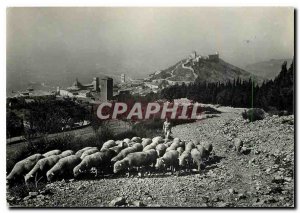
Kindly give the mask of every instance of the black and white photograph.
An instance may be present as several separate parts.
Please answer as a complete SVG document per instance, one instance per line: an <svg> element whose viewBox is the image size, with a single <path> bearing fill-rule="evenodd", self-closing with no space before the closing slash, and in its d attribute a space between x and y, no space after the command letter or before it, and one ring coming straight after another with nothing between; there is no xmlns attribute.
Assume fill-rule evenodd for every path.
<svg viewBox="0 0 300 213"><path fill-rule="evenodd" d="M1 83L6 85L6 201L8 208L193 208L295 208L295 142L295 43L296 8L292 7L194 7L6 7L6 77Z"/></svg>

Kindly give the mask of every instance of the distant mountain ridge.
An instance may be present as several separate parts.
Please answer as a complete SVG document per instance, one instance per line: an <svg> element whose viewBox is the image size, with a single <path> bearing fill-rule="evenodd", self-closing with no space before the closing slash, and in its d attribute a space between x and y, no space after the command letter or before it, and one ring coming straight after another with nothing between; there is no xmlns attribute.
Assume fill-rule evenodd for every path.
<svg viewBox="0 0 300 213"><path fill-rule="evenodd" d="M156 72L150 75L148 79L153 81L158 80L179 81L183 81L192 82L197 79L201 81L212 82L225 82L229 80L233 80L239 78L243 80L248 80L251 76L257 81L261 82L262 78L255 75L229 63L220 58L218 53L207 56L198 56L195 52L193 55L186 59L180 61L166 69Z"/></svg>
<svg viewBox="0 0 300 213"><path fill-rule="evenodd" d="M245 70L254 74L270 80L271 79L273 79L280 73L282 64L285 62L283 61L287 61L288 66L289 65L291 64L293 59L289 58L287 59L271 59L267 61L263 61L247 65L245 68Z"/></svg>

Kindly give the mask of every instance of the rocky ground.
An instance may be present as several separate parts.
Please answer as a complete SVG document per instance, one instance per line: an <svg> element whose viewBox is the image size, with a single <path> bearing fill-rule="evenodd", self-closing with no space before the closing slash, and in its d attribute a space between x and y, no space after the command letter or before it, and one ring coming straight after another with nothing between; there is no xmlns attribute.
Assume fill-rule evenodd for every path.
<svg viewBox="0 0 300 213"><path fill-rule="evenodd" d="M32 192L26 197L13 196L8 194L7 199L11 206L30 207L98 207L120 206L151 207L294 207L294 116L268 116L263 120L250 123L243 120L240 114L242 109L224 108L218 108L224 113L197 122L173 127L173 136L185 140L199 139L212 142L217 157L199 174L195 173L187 174L182 173L175 175L168 173L164 175L158 173L151 176L140 177L136 176L128 178L111 176L99 179L79 180L64 180L47 184L42 191ZM239 155L233 151L233 141L236 137L241 139L247 148L244 154Z"/></svg>

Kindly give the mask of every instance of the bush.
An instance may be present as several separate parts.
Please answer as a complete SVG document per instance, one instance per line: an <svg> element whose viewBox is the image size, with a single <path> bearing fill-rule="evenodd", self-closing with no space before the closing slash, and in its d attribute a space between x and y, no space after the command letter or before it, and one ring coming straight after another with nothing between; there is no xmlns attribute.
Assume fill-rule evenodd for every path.
<svg viewBox="0 0 300 213"><path fill-rule="evenodd" d="M245 119L247 119L251 122L258 120L261 120L265 118L265 111L263 109L257 108L253 108L251 109L250 109L246 111L246 110L242 113L242 117Z"/></svg>

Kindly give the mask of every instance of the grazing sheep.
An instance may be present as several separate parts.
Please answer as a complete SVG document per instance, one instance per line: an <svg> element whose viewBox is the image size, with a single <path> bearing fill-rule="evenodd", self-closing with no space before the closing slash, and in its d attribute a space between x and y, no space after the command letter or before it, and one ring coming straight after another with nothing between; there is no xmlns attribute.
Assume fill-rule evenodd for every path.
<svg viewBox="0 0 300 213"><path fill-rule="evenodd" d="M57 155L61 154L61 151L59 150L53 150L49 151L43 154L43 156L46 157L44 158L49 157L53 155Z"/></svg>
<svg viewBox="0 0 300 213"><path fill-rule="evenodd" d="M184 152L184 148L180 147L179 146L176 150L178 151L179 155L180 155Z"/></svg>
<svg viewBox="0 0 300 213"><path fill-rule="evenodd" d="M174 142L178 143L182 141L178 138L174 138L173 141Z"/></svg>
<svg viewBox="0 0 300 213"><path fill-rule="evenodd" d="M209 142L204 143L203 145L205 149L208 153L209 154L212 152L213 148L212 144Z"/></svg>
<svg viewBox="0 0 300 213"><path fill-rule="evenodd" d="M63 151L61 154L57 155L61 158L63 158L74 154L75 153L71 150L65 150L67 151Z"/></svg>
<svg viewBox="0 0 300 213"><path fill-rule="evenodd" d="M112 147L117 146L117 145L114 140L108 140L108 141L104 143L100 151L103 149L107 149Z"/></svg>
<svg viewBox="0 0 300 213"><path fill-rule="evenodd" d="M175 171L177 170L179 166L179 162L178 159L179 155L177 151L175 150L170 150L170 151L165 153L163 156L163 157L157 159L156 166L155 164L156 169L165 171L168 167L171 167L171 172L173 173L174 169Z"/></svg>
<svg viewBox="0 0 300 213"><path fill-rule="evenodd" d="M197 145L196 147L201 154L202 155L202 159L205 158L209 157L208 156L208 153L206 149L205 149L203 145Z"/></svg>
<svg viewBox="0 0 300 213"><path fill-rule="evenodd" d="M128 147L131 147L135 144L137 143L135 142L131 141L128 143Z"/></svg>
<svg viewBox="0 0 300 213"><path fill-rule="evenodd" d="M78 156L74 155L69 155L71 156L68 156L59 160L46 174L48 182L49 181L51 181L57 178L63 177L64 178L68 176L68 175L72 175L73 177L73 171L74 167L78 165L81 161L81 160Z"/></svg>
<svg viewBox="0 0 300 213"><path fill-rule="evenodd" d="M170 147L173 142L171 141L167 142L165 144L167 148Z"/></svg>
<svg viewBox="0 0 300 213"><path fill-rule="evenodd" d="M194 143L192 142L188 142L185 147L185 151L186 151L190 152L192 149L196 147Z"/></svg>
<svg viewBox="0 0 300 213"><path fill-rule="evenodd" d="M83 152L89 149L94 148L92 147L86 147L84 148L79 150L74 154L77 155L79 158L81 156Z"/></svg>
<svg viewBox="0 0 300 213"><path fill-rule="evenodd" d="M94 153L85 157L78 165L73 168L73 174L75 178L80 174L83 172L87 171L87 170L92 168L93 167L98 167L100 165L101 159L101 152L97 152L95 153Z"/></svg>
<svg viewBox="0 0 300 213"><path fill-rule="evenodd" d="M121 144L125 141L118 140L114 142L118 145L116 146L121 146Z"/></svg>
<svg viewBox="0 0 300 213"><path fill-rule="evenodd" d="M155 149L158 144L157 142L152 142L152 143L146 146L143 150L144 151L150 150L151 149Z"/></svg>
<svg viewBox="0 0 300 213"><path fill-rule="evenodd" d="M152 142L159 144L164 142L163 138L160 136L156 136L158 137L154 137L152 140Z"/></svg>
<svg viewBox="0 0 300 213"><path fill-rule="evenodd" d="M118 155L111 159L111 162L114 163L123 159L130 153L136 152L136 149L132 147L127 147L129 148L126 148L122 150L121 151Z"/></svg>
<svg viewBox="0 0 300 213"><path fill-rule="evenodd" d="M184 148L185 144L185 143L178 138L174 138L173 141L173 143L179 144L177 145Z"/></svg>
<svg viewBox="0 0 300 213"><path fill-rule="evenodd" d="M202 144L201 143L200 139L194 139L193 142L195 146L200 145L198 144Z"/></svg>
<svg viewBox="0 0 300 213"><path fill-rule="evenodd" d="M181 148L185 149L185 142L184 141L180 141L179 143L179 147L183 147Z"/></svg>
<svg viewBox="0 0 300 213"><path fill-rule="evenodd" d="M123 150L123 147L119 146L117 146L109 148L109 150L113 150L116 154L120 153L121 150ZM104 151L103 149L102 151Z"/></svg>
<svg viewBox="0 0 300 213"><path fill-rule="evenodd" d="M145 152L148 156L148 165L152 166L151 165L155 166L156 161L158 157L158 156L157 152L153 149L150 150L145 151Z"/></svg>
<svg viewBox="0 0 300 213"><path fill-rule="evenodd" d="M113 171L115 174L120 172L123 171L128 171L128 161L125 160L125 158L121 160L115 162L113 167Z"/></svg>
<svg viewBox="0 0 300 213"><path fill-rule="evenodd" d="M43 155L39 154L35 154L33 155L28 157L16 163L9 175L6 178L9 184L12 181L18 180L20 178L24 178L23 176L27 174L35 165L40 159L44 158Z"/></svg>
<svg viewBox="0 0 300 213"><path fill-rule="evenodd" d="M115 152L111 150L104 150L106 151L102 151L94 153L85 157L73 170L74 177L76 177L83 172L87 171L93 168L96 168L96 172L95 176L99 175L98 174L98 170L108 172L108 170L111 166L111 162L110 164L111 158L115 156Z"/></svg>
<svg viewBox="0 0 300 213"><path fill-rule="evenodd" d="M129 138L127 138L123 140L125 143L129 144L131 141Z"/></svg>
<svg viewBox="0 0 300 213"><path fill-rule="evenodd" d="M40 159L32 169L30 172L25 175L25 183L26 183L30 182L28 181L35 177L36 181L39 175L42 176L46 175L46 172L50 169L59 161L60 157L57 155L53 155L48 157Z"/></svg>
<svg viewBox="0 0 300 213"><path fill-rule="evenodd" d="M123 160L117 161L114 165L114 173L118 173L121 171L126 171L126 169L129 173L132 169L132 168L136 168L138 169L143 166L147 166L145 165L149 164L149 155L145 152L135 152L127 155Z"/></svg>
<svg viewBox="0 0 300 213"><path fill-rule="evenodd" d="M142 142L143 148L147 147L146 146L151 144L152 142L153 141L149 138L145 138Z"/></svg>
<svg viewBox="0 0 300 213"><path fill-rule="evenodd" d="M132 146L132 147L136 149L136 152L142 151L143 149L143 148L142 144L137 143Z"/></svg>
<svg viewBox="0 0 300 213"><path fill-rule="evenodd" d="M141 143L142 141L140 137L134 137L130 140L136 143Z"/></svg>
<svg viewBox="0 0 300 213"><path fill-rule="evenodd" d="M156 146L156 150L159 157L162 157L165 153L167 148L165 144L160 144Z"/></svg>
<svg viewBox="0 0 300 213"><path fill-rule="evenodd" d="M211 143L209 142L205 142L203 145L204 148L206 153L205 154L205 155L208 160L209 157L214 155L213 147Z"/></svg>
<svg viewBox="0 0 300 213"><path fill-rule="evenodd" d="M240 153L241 149L243 146L243 141L241 139L237 138L235 138L234 141L234 150L238 152L236 153Z"/></svg>
<svg viewBox="0 0 300 213"><path fill-rule="evenodd" d="M117 146L124 148L122 149L129 147L128 143L127 143L123 141L116 141Z"/></svg>
<svg viewBox="0 0 300 213"><path fill-rule="evenodd" d="M198 144L197 148L192 149L191 152L191 156L194 162L195 163L196 163L198 171L200 172L201 170L201 165L203 164L203 160L202 160L205 156L205 152L204 148L200 145L200 147Z"/></svg>
<svg viewBox="0 0 300 213"><path fill-rule="evenodd" d="M81 156L80 157L81 159L85 159L83 158L94 153L98 152L99 150L96 148L92 148L90 149L89 149L83 152Z"/></svg>
<svg viewBox="0 0 300 213"><path fill-rule="evenodd" d="M170 146L170 147L167 148L166 152L170 151L171 150L176 150L179 146L180 142L178 141L173 142Z"/></svg>
<svg viewBox="0 0 300 213"><path fill-rule="evenodd" d="M183 168L189 169L189 170L191 169L192 159L190 151L187 151L187 150L183 152L179 157L179 166Z"/></svg>

